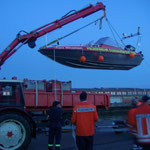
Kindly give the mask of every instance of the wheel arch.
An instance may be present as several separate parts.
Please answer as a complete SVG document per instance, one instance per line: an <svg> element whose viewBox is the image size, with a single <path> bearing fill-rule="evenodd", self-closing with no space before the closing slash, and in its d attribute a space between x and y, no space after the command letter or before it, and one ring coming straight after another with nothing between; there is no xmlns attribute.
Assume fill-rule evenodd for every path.
<svg viewBox="0 0 150 150"><path fill-rule="evenodd" d="M30 125L32 130L31 131L31 135L34 139L36 136L36 124L32 118L28 113L23 110L19 108L13 107L7 107L5 108L1 108L0 111L0 115L5 114L11 113L12 115L12 113L21 115L22 116L29 122L29 126Z"/></svg>

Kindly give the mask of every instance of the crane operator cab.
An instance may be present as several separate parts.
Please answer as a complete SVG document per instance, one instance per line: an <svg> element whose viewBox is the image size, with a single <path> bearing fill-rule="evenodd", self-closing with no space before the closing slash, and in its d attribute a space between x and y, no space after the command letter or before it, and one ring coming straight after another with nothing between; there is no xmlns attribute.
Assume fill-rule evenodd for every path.
<svg viewBox="0 0 150 150"><path fill-rule="evenodd" d="M11 106L12 108L12 106L22 108L20 107L24 108L24 99L23 84L24 86L23 81L19 80L10 80L2 79L4 80L0 80L0 107L7 107Z"/></svg>

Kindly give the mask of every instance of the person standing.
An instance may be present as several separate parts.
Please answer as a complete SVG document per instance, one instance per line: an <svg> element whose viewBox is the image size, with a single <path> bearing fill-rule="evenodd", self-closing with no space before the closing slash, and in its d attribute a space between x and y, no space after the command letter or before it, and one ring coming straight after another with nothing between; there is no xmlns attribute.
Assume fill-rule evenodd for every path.
<svg viewBox="0 0 150 150"><path fill-rule="evenodd" d="M79 150L93 150L93 137L95 130L95 122L97 122L99 118L97 113L96 108L94 105L87 102L87 94L86 92L82 92L80 95L80 103L74 107L73 112L72 119L71 117L71 122L76 125L76 142L78 149Z"/></svg>
<svg viewBox="0 0 150 150"><path fill-rule="evenodd" d="M60 102L56 101L54 101L52 107L50 107L50 109L48 111L49 128L48 146L48 150L53 150L53 147L55 147L55 150L60 150L61 144L60 146L61 136L61 130L62 124L61 126L62 116L62 110Z"/></svg>
<svg viewBox="0 0 150 150"><path fill-rule="evenodd" d="M146 95L142 97L142 104L135 109L130 113L128 117L129 119L128 118L128 123L135 132L137 143L139 146L143 148L143 150L149 150L150 148L150 106L148 105L149 103L150 97L149 97Z"/></svg>

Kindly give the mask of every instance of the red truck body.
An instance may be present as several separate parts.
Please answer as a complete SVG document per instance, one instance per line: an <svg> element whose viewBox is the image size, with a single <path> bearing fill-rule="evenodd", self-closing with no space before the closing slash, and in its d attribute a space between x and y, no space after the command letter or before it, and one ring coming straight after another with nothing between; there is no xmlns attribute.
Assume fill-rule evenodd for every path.
<svg viewBox="0 0 150 150"><path fill-rule="evenodd" d="M25 79L24 82L25 87L24 90L25 104L26 110L33 110L47 110L52 104L54 100L60 101L64 110L71 109L77 104L80 102L79 96L82 91L76 91L72 90L72 85L71 81L66 82L54 81L55 80L48 81L42 80L44 81L29 80ZM108 108L110 104L110 96L107 94L94 93L90 92L91 93L88 93L87 101L93 104L98 108Z"/></svg>

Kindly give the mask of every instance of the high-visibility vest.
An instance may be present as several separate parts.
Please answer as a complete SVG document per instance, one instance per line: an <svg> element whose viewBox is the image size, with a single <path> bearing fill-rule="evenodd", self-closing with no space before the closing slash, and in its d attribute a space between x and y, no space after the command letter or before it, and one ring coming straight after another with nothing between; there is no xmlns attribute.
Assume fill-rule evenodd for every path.
<svg viewBox="0 0 150 150"><path fill-rule="evenodd" d="M134 109L134 111L132 111L129 115L129 119L128 123L132 128L133 129L137 132L135 132L136 134L137 142L143 144L150 144L150 106L146 104L141 104L140 106Z"/></svg>
<svg viewBox="0 0 150 150"><path fill-rule="evenodd" d="M150 144L150 114L138 114L137 116L136 114L137 128L137 141L140 143L146 144Z"/></svg>

